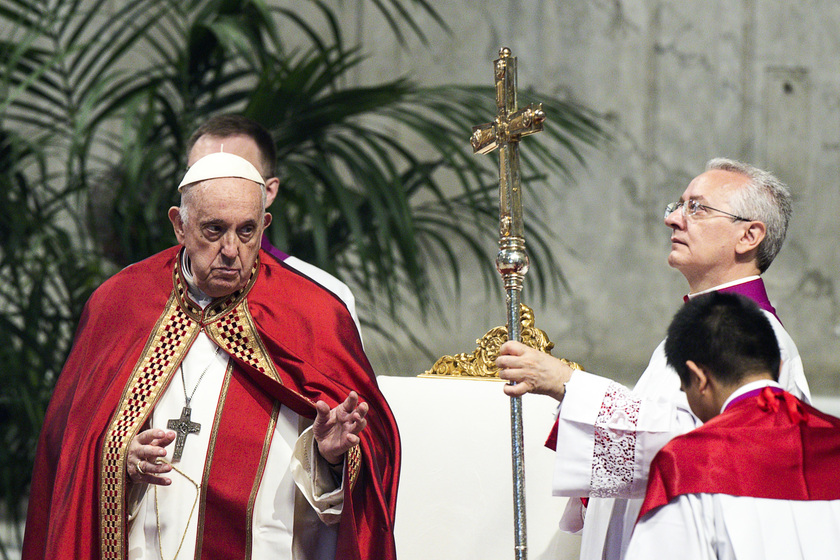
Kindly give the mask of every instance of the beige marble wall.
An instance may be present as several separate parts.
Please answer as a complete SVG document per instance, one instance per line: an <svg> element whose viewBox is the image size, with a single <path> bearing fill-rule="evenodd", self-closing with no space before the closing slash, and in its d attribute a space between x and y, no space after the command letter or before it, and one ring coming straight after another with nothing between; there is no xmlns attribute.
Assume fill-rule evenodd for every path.
<svg viewBox="0 0 840 560"><path fill-rule="evenodd" d="M797 201L786 246L765 277L771 297L785 325L798 343L814 393L840 396L840 297L838 293L840 184L840 2L824 0L434 0L434 6L452 29L448 34L414 7L428 40L427 45L407 34L407 45L399 45L371 2L330 0L342 13L341 23L349 40L361 40L368 58L354 78L361 84L405 75L424 84L492 84L492 64L501 46L508 46L519 59L519 86L577 100L605 115L617 141L611 146L587 152L587 167L575 169L575 182L552 176L549 185L526 185L525 205L540 206L554 227L555 254L570 285L542 303L526 285L522 300L534 307L539 324L557 344L556 353L577 360L593 371L631 384L640 374L687 287L681 275L667 267L668 231L661 220L661 208L679 195L708 159L719 155L742 159L772 170L789 183ZM441 279L438 299L445 312L430 325L417 324L415 331L439 355L471 350L477 337L505 320L500 286L493 297L482 290L480 277L467 277L463 291L455 292L449 279ZM377 372L389 375L413 375L430 367L430 361L403 335L395 345L370 330L365 333L366 345ZM271 0L270 4L318 14L311 4L295 0ZM488 244L487 260L495 259L496 246Z"/></svg>
<svg viewBox="0 0 840 560"><path fill-rule="evenodd" d="M347 2L344 20L352 35L363 37L371 58L357 78L361 82L407 74L426 83L491 83L491 64L501 45L509 46L519 59L519 85L578 100L607 116L618 141L608 149L588 153L586 169L578 169L573 185L557 176L546 210L555 225L556 254L569 281L569 289L542 303L533 301L539 323L557 343L557 351L586 365L590 369L630 383L639 375L687 287L681 275L667 267L668 229L662 224L661 207L677 197L710 157L729 156L771 169L788 182L796 198L794 218L785 249L765 276L771 298L800 349L815 393L840 395L840 318L837 292L840 197L840 5L832 1L706 0L472 1L440 0L433 3L452 28L451 35L427 24L428 46L412 39L406 49L393 41L372 9ZM447 311L439 324L417 329L441 355L467 350L485 330L504 321L503 304L475 290L440 294ZM369 334L367 343L379 373L418 373L430 364L408 344L390 345ZM496 248L488 246L488 259L494 258ZM547 195L536 185L534 197Z"/></svg>

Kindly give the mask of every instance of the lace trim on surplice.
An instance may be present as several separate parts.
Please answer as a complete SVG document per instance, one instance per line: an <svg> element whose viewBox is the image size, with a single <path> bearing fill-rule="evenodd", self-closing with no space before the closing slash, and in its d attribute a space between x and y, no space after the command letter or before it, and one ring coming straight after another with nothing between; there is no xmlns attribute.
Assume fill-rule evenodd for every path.
<svg viewBox="0 0 840 560"><path fill-rule="evenodd" d="M627 492L633 483L636 445L636 431L639 417L640 399L632 394L629 390L615 382L610 382L606 392L594 428L594 448L589 497L619 497Z"/></svg>

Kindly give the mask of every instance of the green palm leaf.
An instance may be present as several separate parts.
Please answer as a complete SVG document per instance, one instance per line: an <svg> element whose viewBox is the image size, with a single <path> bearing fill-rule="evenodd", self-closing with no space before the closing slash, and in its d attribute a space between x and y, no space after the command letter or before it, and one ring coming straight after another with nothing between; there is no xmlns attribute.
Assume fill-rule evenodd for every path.
<svg viewBox="0 0 840 560"><path fill-rule="evenodd" d="M50 0L0 0L0 307L0 333L8 342L0 350L4 394L0 398L0 497L13 517L19 516L35 440L51 388L65 358L84 300L106 276L175 242L164 213L177 199L176 185L184 171L187 136L211 114L239 111L268 126L276 142L281 190L272 209L271 241L283 250L331 271L352 285L362 310L387 315L398 329L406 327L404 317L436 314L433 278L443 272L459 290L466 270L478 269L487 293L500 294L497 275L488 254L494 254L498 225L496 157L473 156L468 143L471 127L495 117L494 88L453 85L421 88L407 76L363 87L353 86L353 75L365 62L360 45L346 44L334 2L308 0L308 10L293 9L264 0ZM588 149L607 139L595 114L571 103L528 91L519 93L523 103L542 101L549 118L544 132L528 140L521 153L524 183L535 196L545 195L549 176L568 180ZM429 0L366 0L371 14L380 17L404 46L410 37L427 41L419 17L447 28ZM557 244L539 215L528 215L526 236L533 257L532 276L538 295L566 286L551 248ZM386 337L388 333L372 320L366 326ZM403 335L422 346L407 330Z"/></svg>

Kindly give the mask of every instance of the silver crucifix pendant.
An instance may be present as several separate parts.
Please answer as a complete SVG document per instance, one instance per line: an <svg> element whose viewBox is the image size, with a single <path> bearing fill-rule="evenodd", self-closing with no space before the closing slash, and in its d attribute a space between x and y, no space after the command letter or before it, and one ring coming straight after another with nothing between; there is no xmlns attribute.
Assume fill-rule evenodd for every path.
<svg viewBox="0 0 840 560"><path fill-rule="evenodd" d="M182 410L181 415L179 419L169 419L167 427L176 431L177 435L175 449L172 459L173 462L179 461L182 456L187 434L199 434L201 425L190 420L191 412L191 408L185 406Z"/></svg>

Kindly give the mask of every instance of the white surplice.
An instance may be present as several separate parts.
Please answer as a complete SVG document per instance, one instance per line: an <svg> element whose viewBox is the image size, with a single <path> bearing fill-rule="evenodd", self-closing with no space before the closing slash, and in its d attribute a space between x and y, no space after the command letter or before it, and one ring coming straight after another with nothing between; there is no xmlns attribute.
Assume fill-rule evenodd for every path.
<svg viewBox="0 0 840 560"><path fill-rule="evenodd" d="M582 531L581 560L617 560L623 558L644 497L650 464L657 452L673 437L699 426L701 422L691 412L676 372L667 365L663 342L655 349L648 366L632 391L612 380L583 372L575 372L566 387L566 395L558 411L558 436L552 494L574 498L590 497L588 507L584 509L579 499L571 499L561 521L561 528L570 532ZM806 402L810 402L810 394L796 345L775 316L764 311L778 338L782 357L780 384L788 391Z"/></svg>
<svg viewBox="0 0 840 560"><path fill-rule="evenodd" d="M684 560L835 560L840 557L840 500L826 501L795 501L741 497L718 494L686 494L677 498L647 515L636 527L626 555L627 560L650 560L679 558Z"/></svg>
<svg viewBox="0 0 840 560"><path fill-rule="evenodd" d="M679 495L667 504L649 512L635 526L626 554L626 560L650 560L678 558L682 560L830 560L840 558L840 500L823 501L785 500L699 493ZM759 380L740 387L727 398L721 412L737 397L766 386L781 386L769 380Z"/></svg>
<svg viewBox="0 0 840 560"><path fill-rule="evenodd" d="M293 256L289 256L281 261L306 276L331 292L341 300L347 308L355 324L361 339L362 333L360 323L355 306L355 298L349 287L337 278L325 271L311 264Z"/></svg>

